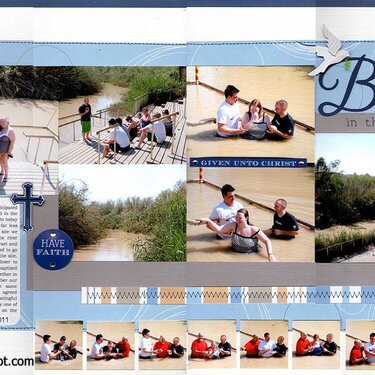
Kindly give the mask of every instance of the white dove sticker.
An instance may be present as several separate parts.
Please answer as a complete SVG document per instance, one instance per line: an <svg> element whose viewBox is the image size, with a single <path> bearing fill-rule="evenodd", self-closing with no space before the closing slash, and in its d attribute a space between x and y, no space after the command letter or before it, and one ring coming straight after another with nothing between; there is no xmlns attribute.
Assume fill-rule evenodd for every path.
<svg viewBox="0 0 375 375"><path fill-rule="evenodd" d="M321 73L324 73L329 66L336 64L342 61L349 56L349 52L345 50L341 49L341 42L333 33L329 31L325 25L323 25L323 33L327 40L327 47L319 46L306 45L299 43L302 48L314 53L318 56L324 59L322 63L312 71L308 75L315 76Z"/></svg>

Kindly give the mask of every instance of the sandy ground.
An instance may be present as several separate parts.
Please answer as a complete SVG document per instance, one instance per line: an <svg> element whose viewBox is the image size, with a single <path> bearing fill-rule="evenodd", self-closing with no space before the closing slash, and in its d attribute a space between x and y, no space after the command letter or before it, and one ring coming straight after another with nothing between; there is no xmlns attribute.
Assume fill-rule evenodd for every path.
<svg viewBox="0 0 375 375"><path fill-rule="evenodd" d="M375 320L362 321L358 321L350 320L346 322L346 370L364 370L375 371L375 364L367 364L356 366L350 366L349 363L350 352L353 346L354 339L360 339L364 343L369 341L369 337L370 333L375 332Z"/></svg>
<svg viewBox="0 0 375 375"><path fill-rule="evenodd" d="M288 321L241 321L241 329L240 342L242 347L253 338L249 335L257 334L261 341L265 332L269 332L272 340L276 342L277 336L283 336L285 340L284 343L289 349L288 336ZM288 368L288 353L285 357L279 358L246 358L246 352L241 350L240 363L242 368L265 369Z"/></svg>
<svg viewBox="0 0 375 375"><path fill-rule="evenodd" d="M186 321L141 321L139 324L140 333L145 328L149 329L153 342L162 335L168 342L172 342L174 337L180 337L180 344L185 348L187 348ZM185 370L188 350L183 358L158 358L154 357L150 360L140 360L139 365L140 370ZM141 339L141 335L139 335L139 340Z"/></svg>
<svg viewBox="0 0 375 375"><path fill-rule="evenodd" d="M208 345L211 345L212 340L219 342L221 335L226 334L228 343L231 343L232 347L236 348L236 322L231 320L220 320L214 321L210 320L198 321L193 320L188 322L188 340L189 358L188 367L191 369L196 369L200 368L204 369L225 368L236 368L236 359L237 351L233 350L231 356L216 360L211 360L192 358L190 356L191 351L190 350L192 342L196 339L196 336L199 332L203 334Z"/></svg>
<svg viewBox="0 0 375 375"><path fill-rule="evenodd" d="M340 339L340 321L293 321L293 342L290 349L293 350L293 369L336 369L340 368L340 348L335 356L321 356L319 357L315 356L295 357L295 350L296 344L301 334L295 329L305 332L308 336L309 341L313 340L312 336L317 333L321 339L325 339L328 333L332 333L335 343L339 346L341 346Z"/></svg>
<svg viewBox="0 0 375 375"><path fill-rule="evenodd" d="M109 361L101 360L97 361L90 358L90 354L92 346L95 341L95 335L101 333L104 338L103 346L105 346L108 340L114 341L116 344L124 336L128 336L131 349L135 350L134 339L134 334L135 328L134 323L122 322L88 322L87 327L87 369L106 370L122 369L123 370L130 370L134 369L135 360L135 356L134 352L130 352L130 356L127 358L117 359Z"/></svg>
<svg viewBox="0 0 375 375"><path fill-rule="evenodd" d="M82 346L83 324L84 323L76 321L36 321L35 332L35 370L78 370L82 369L82 355L78 354L77 358L74 360L65 361L53 360L47 363L41 363L39 359L40 357L40 349L43 342L42 338L40 336L47 334L51 335L51 340L53 340L50 345L52 349L54 342L58 342L63 335L67 337L66 343L68 344L73 339L77 341L77 348L82 354L83 350Z"/></svg>
<svg viewBox="0 0 375 375"><path fill-rule="evenodd" d="M356 255L350 258L343 261L343 263L364 263L375 262L375 247L374 245L370 245L364 253Z"/></svg>

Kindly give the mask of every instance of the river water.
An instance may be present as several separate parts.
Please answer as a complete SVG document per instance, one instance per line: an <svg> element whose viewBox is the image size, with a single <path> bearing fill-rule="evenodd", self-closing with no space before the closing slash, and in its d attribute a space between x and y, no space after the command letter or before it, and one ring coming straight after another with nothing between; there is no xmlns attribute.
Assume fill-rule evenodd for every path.
<svg viewBox="0 0 375 375"><path fill-rule="evenodd" d="M116 103L119 102L126 89L121 87L106 83L103 85L103 89L98 93L94 95L88 95L92 109L93 113L101 109L107 108ZM64 145L73 141L72 132L72 127L75 126L76 139L80 138L81 131L80 126L80 119L78 115L60 121L59 125L75 120L77 120L74 124L70 124L59 128L60 145ZM59 118L78 113L79 106L83 104L83 101L86 96L78 96L80 97L59 102ZM105 126L106 117L104 120L93 119L93 126L99 128Z"/></svg>
<svg viewBox="0 0 375 375"><path fill-rule="evenodd" d="M133 251L130 243L139 239L144 239L144 235L124 232L119 230L110 230L107 237L100 240L97 244L79 247L75 249L72 261L133 261Z"/></svg>
<svg viewBox="0 0 375 375"><path fill-rule="evenodd" d="M77 340L77 350L84 353L83 344L83 326L82 322L74 321L46 321L36 321L35 333L42 336L45 334L51 335L51 340L57 342L63 334L67 338L66 343L69 344L72 339ZM35 365L37 370L77 370L82 369L82 356L80 353L75 360L67 361L52 360L46 364L39 362L39 353L36 356L36 360ZM35 352L39 352L41 348L43 341L40 337L35 335ZM53 341L49 346L53 347Z"/></svg>
<svg viewBox="0 0 375 375"><path fill-rule="evenodd" d="M103 85L103 89L98 93L93 95L89 95L90 103L93 112L96 112L97 110L106 108L118 102L125 91L125 88L107 83ZM83 100L86 96L78 96L80 97L59 102L59 118L67 116L73 114L77 113L79 106L83 104Z"/></svg>
<svg viewBox="0 0 375 375"><path fill-rule="evenodd" d="M129 358L110 360L112 361L97 361L90 358L91 349L95 341L95 337L98 333L102 334L105 340L103 346L107 344L107 340L113 341L116 343L120 341L124 335L129 338L129 343L132 350L136 349L135 344L135 326L134 322L116 322L110 321L111 317L105 317L108 321L97 322L89 321L87 325L87 370L98 370L93 373L99 373L98 369L103 373L111 373L107 370L133 370L135 363L135 357L133 352L130 352ZM120 374L120 371L116 372Z"/></svg>
<svg viewBox="0 0 375 375"><path fill-rule="evenodd" d="M309 68L305 67L200 67L199 80L222 90L230 83L240 89L239 97L249 100L256 98L260 100L263 106L273 110L276 100L285 99L289 104L288 112L296 119L314 127L314 79L307 75ZM207 124L209 125L189 126L188 133L188 151L191 156L261 156L306 157L309 161L314 162L314 134L296 126L294 138L288 141L252 141L236 137L229 139L222 139L215 136L216 124ZM224 100L224 96L202 86L188 85L187 90L187 112L188 122L196 122L205 118L216 117L217 108ZM248 110L247 106L240 104L241 115ZM188 79L191 78L191 69L189 69ZM204 141L205 147L200 147Z"/></svg>

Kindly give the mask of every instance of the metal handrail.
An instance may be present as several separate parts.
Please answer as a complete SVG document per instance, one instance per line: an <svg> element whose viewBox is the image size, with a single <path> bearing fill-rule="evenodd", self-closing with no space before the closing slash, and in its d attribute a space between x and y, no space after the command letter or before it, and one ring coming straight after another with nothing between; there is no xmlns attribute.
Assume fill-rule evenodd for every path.
<svg viewBox="0 0 375 375"><path fill-rule="evenodd" d="M142 105L140 104L142 99L151 95L152 94L157 94L158 92L158 90L153 90L155 91L150 91L135 98L133 102L133 112L135 113L139 112L140 109ZM171 93L180 89L182 87L177 87L175 88L164 91L164 90L161 92L166 93ZM171 97L169 97L169 101L171 101ZM145 104L146 106L146 103Z"/></svg>
<svg viewBox="0 0 375 375"><path fill-rule="evenodd" d="M315 132L315 127L312 126L298 120L294 120L296 125L300 126L300 127L305 129L306 131L310 131ZM224 91L206 83L199 81L198 80L198 84L217 93L224 94ZM241 104L249 105L251 101L243 98L239 97L237 102L243 103ZM275 111L269 108L263 107L264 112L269 112L270 114L275 115L276 113Z"/></svg>
<svg viewBox="0 0 375 375"><path fill-rule="evenodd" d="M154 120L151 120L150 124L153 125L156 122L170 117L173 118L172 127L172 136L171 153L174 154L174 146L175 134L176 118L179 114L179 111L177 111L172 113L161 117ZM153 158L154 138L154 128L152 125L151 129L151 145L150 156L152 160Z"/></svg>
<svg viewBox="0 0 375 375"><path fill-rule="evenodd" d="M65 119L76 116L80 116L80 114L78 113L74 113L76 114L71 114L66 116L60 117L58 119L59 121ZM101 109L96 111L95 114L103 112L107 112L111 110L113 108L111 107L107 107L103 109Z"/></svg>
<svg viewBox="0 0 375 375"><path fill-rule="evenodd" d="M114 129L114 152L113 163L117 162L116 161L116 153L117 135L117 127L121 126L119 124L115 124L115 125L108 126L97 131L96 133L98 137L98 164L101 164L100 153L100 147L101 145L100 140L100 136L102 132L107 131L111 129Z"/></svg>
<svg viewBox="0 0 375 375"><path fill-rule="evenodd" d="M68 118L77 116L77 118L71 121L66 122L57 126L60 128L64 127L68 125L72 125L73 123L72 131L73 129L73 142L77 141L76 140L76 130L75 126L80 119L80 115L78 112L77 114L73 114L69 115L59 118L59 121L63 119L67 119ZM110 112L108 111L112 110L112 105L111 107L107 107L102 109L97 110L92 116L93 119L97 118L102 119L102 114L105 113ZM95 122L94 120L92 125L93 127L95 126Z"/></svg>
<svg viewBox="0 0 375 375"><path fill-rule="evenodd" d="M43 163L45 167L43 173L43 177L42 181L40 194L43 194L44 187L45 181L47 174L47 170L48 164L59 164L59 161L53 160L44 160Z"/></svg>
<svg viewBox="0 0 375 375"><path fill-rule="evenodd" d="M50 150L49 148L48 158L49 160L51 155L53 146L53 141L56 141L58 144L58 137L54 136L56 135L51 136L47 135L31 135L24 132L23 131L23 135L28 138L28 142L26 152L26 157L27 159L28 155L30 144L32 138L37 138L38 140L37 149L35 155L33 164L36 164L37 158L39 152L40 144L40 140L43 139L51 139Z"/></svg>
<svg viewBox="0 0 375 375"><path fill-rule="evenodd" d="M46 130L53 134L54 136L58 137L58 134L51 129L47 126L43 126L25 125L20 124L14 125L12 123L12 128L21 128L34 129L32 130L39 129Z"/></svg>

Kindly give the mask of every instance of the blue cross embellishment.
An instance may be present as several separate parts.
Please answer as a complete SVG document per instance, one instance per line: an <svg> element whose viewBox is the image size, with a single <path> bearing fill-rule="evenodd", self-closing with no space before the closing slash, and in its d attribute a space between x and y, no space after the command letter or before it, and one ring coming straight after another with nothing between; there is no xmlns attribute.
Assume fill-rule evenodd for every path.
<svg viewBox="0 0 375 375"><path fill-rule="evenodd" d="M22 228L26 231L31 231L33 228L31 221L32 221L32 205L38 204L36 205L42 206L45 200L43 196L39 195L39 196L32 196L33 183L27 182L23 184L24 195L13 194L10 199L13 204L24 204L24 222Z"/></svg>

